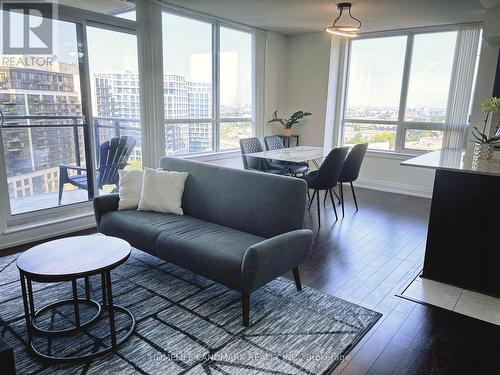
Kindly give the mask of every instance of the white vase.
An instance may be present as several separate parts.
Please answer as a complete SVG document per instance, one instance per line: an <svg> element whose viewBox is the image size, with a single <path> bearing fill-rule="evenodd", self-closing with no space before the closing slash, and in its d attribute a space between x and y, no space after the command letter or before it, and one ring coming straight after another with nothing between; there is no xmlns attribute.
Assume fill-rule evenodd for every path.
<svg viewBox="0 0 500 375"><path fill-rule="evenodd" d="M476 143L474 146L474 150L473 157L474 159L487 160L491 159L493 155L493 151L494 151L493 147L491 144L483 143Z"/></svg>

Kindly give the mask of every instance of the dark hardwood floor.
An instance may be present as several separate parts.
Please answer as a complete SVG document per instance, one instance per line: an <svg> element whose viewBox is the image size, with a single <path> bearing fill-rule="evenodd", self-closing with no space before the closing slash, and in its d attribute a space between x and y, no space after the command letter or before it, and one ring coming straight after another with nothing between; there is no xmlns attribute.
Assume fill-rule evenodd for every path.
<svg viewBox="0 0 500 375"><path fill-rule="evenodd" d="M356 214L350 191L346 190L345 218L341 219L341 211L339 206L340 220L336 222L330 200L323 206L321 198L321 229L317 228L317 214L315 202L306 215L306 226L315 232L314 244L310 256L301 268L302 285L315 288L382 313L382 317L375 326L353 349L346 360L335 370L333 374L500 374L500 327L435 307L421 305L395 296L403 290L422 269L430 201L425 199L361 189L356 190L360 210ZM23 250L29 246L23 246L9 251ZM291 272L287 277L294 280Z"/></svg>
<svg viewBox="0 0 500 375"><path fill-rule="evenodd" d="M360 210L356 213L350 190L344 188L346 197L345 217L336 222L330 200L324 205L321 199L321 229L317 228L317 214L315 202L306 216L306 226L315 232L314 244L309 257L300 270L303 284L377 311L384 314L376 325L351 352L348 358L332 374L343 374L500 374L500 327L435 307L418 304L395 296L405 288L422 269L430 204L431 200L362 189L357 189L357 197Z"/></svg>

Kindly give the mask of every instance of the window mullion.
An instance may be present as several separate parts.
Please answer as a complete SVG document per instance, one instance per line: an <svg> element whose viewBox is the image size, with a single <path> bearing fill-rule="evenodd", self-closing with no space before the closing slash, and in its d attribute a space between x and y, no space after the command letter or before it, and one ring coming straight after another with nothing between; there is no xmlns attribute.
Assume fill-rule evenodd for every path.
<svg viewBox="0 0 500 375"><path fill-rule="evenodd" d="M95 138L95 134L93 122L91 82L90 67L88 52L87 33L86 31L87 25L85 20L82 24L77 24L77 38L79 46L79 52L83 54L79 62L81 91L82 111L86 124L84 128L84 139L86 166L87 168L88 194L89 200L98 195L98 191L96 181L96 165L94 166L96 160L95 149L95 145L100 141Z"/></svg>
<svg viewBox="0 0 500 375"><path fill-rule="evenodd" d="M342 107L341 111L342 111L340 127L341 127L339 134L339 140L338 144L342 146L344 145L345 123L347 120L347 104L349 85L350 70L352 47L352 42L349 40L347 50L347 57L345 67L345 75L344 79L342 97L343 95Z"/></svg>
<svg viewBox="0 0 500 375"><path fill-rule="evenodd" d="M213 81L212 89L213 117L215 120L213 123L213 135L212 139L214 151L218 152L220 149L220 25L217 23L213 23L212 32L212 61L213 59L212 68Z"/></svg>
<svg viewBox="0 0 500 375"><path fill-rule="evenodd" d="M405 116L408 91L410 74L411 68L411 62L413 50L414 34L410 33L407 37L404 65L403 72L399 107L398 114L398 120L396 138L396 145L395 143L396 152L402 152L404 148L405 136L404 120Z"/></svg>

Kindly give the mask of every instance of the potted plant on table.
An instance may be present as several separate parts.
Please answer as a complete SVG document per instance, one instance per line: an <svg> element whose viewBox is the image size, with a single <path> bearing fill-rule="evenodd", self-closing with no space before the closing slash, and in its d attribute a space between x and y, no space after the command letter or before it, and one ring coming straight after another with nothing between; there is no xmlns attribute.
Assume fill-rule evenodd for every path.
<svg viewBox="0 0 500 375"><path fill-rule="evenodd" d="M482 105L482 112L486 113L486 115L482 131L475 126L472 127L472 135L475 140L474 153L474 158L479 159L489 159L492 157L495 145L500 144L500 135L498 132L500 125L500 120L497 124L494 136L490 137L486 133L486 129L489 118L493 113L500 111L500 98L492 97L484 102Z"/></svg>
<svg viewBox="0 0 500 375"><path fill-rule="evenodd" d="M297 123L303 118L311 115L311 113L300 110L292 114L289 119L283 118L278 118L278 111L273 112L273 119L268 121L269 124L276 123L274 122L279 122L284 128L284 135L286 136L290 136L291 134L292 129L293 125Z"/></svg>

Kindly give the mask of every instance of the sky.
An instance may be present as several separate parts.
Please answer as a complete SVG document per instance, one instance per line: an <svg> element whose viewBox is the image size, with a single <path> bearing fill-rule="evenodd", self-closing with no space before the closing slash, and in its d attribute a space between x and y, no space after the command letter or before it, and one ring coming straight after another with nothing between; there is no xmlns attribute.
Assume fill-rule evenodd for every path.
<svg viewBox="0 0 500 375"><path fill-rule="evenodd" d="M165 74L173 73L183 75L186 79L207 82L212 82L211 56L212 52L212 24L163 12L162 19L164 27L162 32L163 46L163 68ZM251 85L251 34L236 30L221 27L220 30L221 104L250 104L252 92Z"/></svg>
<svg viewBox="0 0 500 375"><path fill-rule="evenodd" d="M407 37L403 36L356 40L352 43L349 81L348 106L377 106L398 108L400 96ZM446 108L457 32L442 32L438 34L420 34L415 36L407 102L407 107L419 107Z"/></svg>
<svg viewBox="0 0 500 375"><path fill-rule="evenodd" d="M164 74L181 74L188 80L194 80L204 82L211 82L212 76L211 56L212 52L212 24L170 14L163 13L162 18L164 27L162 31L164 64ZM220 27L221 53L221 105L239 104L240 105L251 104L252 93L251 78L251 33ZM136 35L129 34L88 26L87 32L90 69L92 73L117 72L138 72ZM78 64L78 56L76 36L76 26L72 23L56 20L53 27L55 40L53 53L59 62L70 64Z"/></svg>

